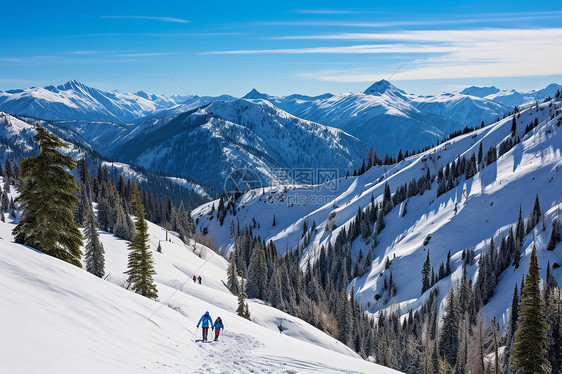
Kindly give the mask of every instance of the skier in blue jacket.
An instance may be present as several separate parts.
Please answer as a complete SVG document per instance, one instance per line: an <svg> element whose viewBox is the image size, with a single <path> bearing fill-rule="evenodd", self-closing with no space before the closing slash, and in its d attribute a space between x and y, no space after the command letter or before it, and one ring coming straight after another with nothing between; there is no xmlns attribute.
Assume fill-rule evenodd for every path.
<svg viewBox="0 0 562 374"><path fill-rule="evenodd" d="M213 322L211 316L210 316L208 311L207 310L203 316L202 316L197 325L198 328L200 324L202 324L202 328L203 342L207 341L208 332L209 326L213 329Z"/></svg>
<svg viewBox="0 0 562 374"><path fill-rule="evenodd" d="M214 341L218 341L218 339L219 333L221 329L224 329L224 326L220 317L217 317L214 324L215 337Z"/></svg>

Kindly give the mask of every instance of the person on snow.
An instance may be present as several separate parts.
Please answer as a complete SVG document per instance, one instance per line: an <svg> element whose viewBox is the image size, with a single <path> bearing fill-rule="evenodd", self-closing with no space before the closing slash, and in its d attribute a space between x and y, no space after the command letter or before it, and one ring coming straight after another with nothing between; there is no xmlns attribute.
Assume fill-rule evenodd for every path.
<svg viewBox="0 0 562 374"><path fill-rule="evenodd" d="M196 283L196 275L193 275L193 282Z"/></svg>
<svg viewBox="0 0 562 374"><path fill-rule="evenodd" d="M224 326L220 317L216 317L218 318L216 319L213 327L214 327L215 337L214 341L218 341L219 334L221 329L224 329Z"/></svg>
<svg viewBox="0 0 562 374"><path fill-rule="evenodd" d="M196 279L198 279L198 283L201 284L202 279L201 276L197 276L199 277Z"/></svg>
<svg viewBox="0 0 562 374"><path fill-rule="evenodd" d="M197 325L198 328L201 323L202 327L202 331L203 341L207 341L207 340L209 325L212 329L213 323L211 316L210 316L208 311L207 310L203 316L202 316Z"/></svg>

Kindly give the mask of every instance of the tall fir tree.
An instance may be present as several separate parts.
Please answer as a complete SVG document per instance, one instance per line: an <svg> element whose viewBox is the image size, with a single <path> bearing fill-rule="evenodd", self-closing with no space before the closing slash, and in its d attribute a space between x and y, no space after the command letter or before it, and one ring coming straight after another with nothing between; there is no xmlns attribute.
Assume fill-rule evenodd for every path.
<svg viewBox="0 0 562 374"><path fill-rule="evenodd" d="M115 207L116 215L116 221L115 225L113 229L113 235L118 238L129 240L131 239L135 231L130 227L123 209L118 199L116 199Z"/></svg>
<svg viewBox="0 0 562 374"><path fill-rule="evenodd" d="M430 280L431 265L430 264L429 251L428 249L427 256L427 257L423 265L422 270L422 291L421 289L422 294L426 291L431 287L432 280Z"/></svg>
<svg viewBox="0 0 562 374"><path fill-rule="evenodd" d="M547 245L547 250L551 251L555 248L557 243L561 241L561 237L559 223L558 218L554 218L552 222L552 228L551 235L549 241Z"/></svg>
<svg viewBox="0 0 562 374"><path fill-rule="evenodd" d="M76 162L69 156L61 154L57 149L67 147L66 143L40 126L36 127L37 135L33 138L39 142L39 155L21 160L21 176L23 180L23 188L18 198L24 205L23 217L13 231L16 242L30 246L50 255L80 267L82 236L74 220L74 210L79 199L74 195L78 188L73 176L66 170L75 168Z"/></svg>
<svg viewBox="0 0 562 374"><path fill-rule="evenodd" d="M84 235L86 240L85 251L86 270L98 277L102 278L105 274L104 267L105 262L104 259L104 249L102 244L99 239L99 235L97 230L98 224L94 215L91 203L89 203L84 223Z"/></svg>
<svg viewBox="0 0 562 374"><path fill-rule="evenodd" d="M516 372L524 374L546 374L551 372L548 363L545 357L547 339L545 335L548 327L544 313L544 304L541 297L539 268L536 253L536 249L533 245L529 267L521 295L519 315L515 336L512 360L512 366Z"/></svg>
<svg viewBox="0 0 562 374"><path fill-rule="evenodd" d="M246 294L246 287L244 279L242 279L240 283L240 286L238 296L238 306L236 311L238 315L244 318L249 319L250 319L250 315L248 306L246 302L247 295Z"/></svg>
<svg viewBox="0 0 562 374"><path fill-rule="evenodd" d="M453 288L452 287L447 298L447 304L440 333L439 345L441 356L445 357L449 365L455 366L458 354L459 342L459 318L458 314L459 314Z"/></svg>
<svg viewBox="0 0 562 374"><path fill-rule="evenodd" d="M265 299L264 295L266 293L268 270L263 246L261 242L258 242L253 249L248 268L247 279L247 293L249 297L254 298Z"/></svg>
<svg viewBox="0 0 562 374"><path fill-rule="evenodd" d="M239 291L239 285L236 266L234 259L235 258L231 258L227 271L227 284L228 288L233 294L237 295Z"/></svg>
<svg viewBox="0 0 562 374"><path fill-rule="evenodd" d="M136 209L135 218L135 233L128 246L129 251L128 262L128 269L126 272L130 286L135 292L147 297L157 299L157 288L153 281L153 275L156 273L154 269L152 255L148 241L148 226L145 220L145 213L143 204L141 202L139 190L135 182L133 190L134 205Z"/></svg>

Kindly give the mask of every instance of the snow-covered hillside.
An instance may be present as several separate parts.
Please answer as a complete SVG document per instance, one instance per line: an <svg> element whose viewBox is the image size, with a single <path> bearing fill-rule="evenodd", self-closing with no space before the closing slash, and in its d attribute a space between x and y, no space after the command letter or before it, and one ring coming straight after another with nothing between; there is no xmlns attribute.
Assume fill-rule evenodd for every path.
<svg viewBox="0 0 562 374"><path fill-rule="evenodd" d="M429 250L432 266L437 270L450 250L452 274L436 283L441 301L453 283L461 276L463 250L474 248L477 262L468 267L468 276L478 277L478 259L492 237L498 243L500 232L503 238L517 221L520 204L525 218L529 215L538 193L541 207L545 213L544 232L540 223L525 239L522 247L523 259L517 271L512 265L500 277L496 294L488 302L484 310L488 317L494 314L504 323L514 285L526 270L532 244L536 243L543 277L548 261L562 265L562 249L561 244L552 252L545 250L552 221L562 203L562 101L549 101L516 114L517 132L522 141L467 179L463 176L453 183L452 188L436 198L437 183L434 179L430 190L411 196L398 204L384 218L385 226L375 238L372 234L354 239L351 250L354 259L361 249L364 254L373 247L373 261L365 275L352 281L357 297L372 313L399 304L402 312L419 307L429 294L421 294L421 268ZM213 237L222 251L227 252L233 249L230 231L232 220L236 226L253 228L253 234L274 242L280 254L299 245L304 247L303 264L317 256L321 247L333 244L342 230L347 230L356 219L358 210L382 202L386 182L392 192L427 174L437 175L439 169L461 157L477 155L481 143L484 156L491 146L498 147L511 139L512 116L484 128L452 139L439 146L390 166L375 166L361 176L344 178L314 187L288 186L249 191L236 202L237 217L227 214L222 227L211 212L213 204L217 208L218 201L206 204L193 211L193 216L199 230L205 230ZM391 271L398 292L391 298L383 287ZM558 281L562 281L562 269L552 270ZM392 263L386 268L387 258Z"/></svg>
<svg viewBox="0 0 562 374"><path fill-rule="evenodd" d="M155 111L171 107L179 103L173 98L169 98L159 95L146 93L141 91L135 94L128 93L108 92L89 87L75 80L71 80L62 85L41 88L36 87L4 91L0 91L0 110L13 114L25 115L50 120L76 120L109 121L120 123L128 123L145 116Z"/></svg>
<svg viewBox="0 0 562 374"><path fill-rule="evenodd" d="M399 150L416 150L437 143L450 133L468 126L478 126L481 122L490 123L510 111L510 107L487 99L458 93L429 96L418 96L405 93L384 79L373 84L362 93L348 93L310 97L299 95L292 95L285 97L273 97L254 90L247 94L246 97L268 100L278 107L298 117L341 129L363 141L367 145L377 147L380 154L395 154Z"/></svg>
<svg viewBox="0 0 562 374"><path fill-rule="evenodd" d="M161 228L149 223L150 246L154 257L159 300L153 301L123 288L128 253L126 241L117 239L107 233L100 232L106 258L106 280L99 279L82 269L13 242L11 232L14 222L0 222L0 293L3 299L0 314L0 354L3 371L14 373L96 373L103 372L136 373L140 371L164 373L190 372L197 373L256 372L289 373L332 372L393 373L397 372L361 359L346 346L299 319L256 301L248 300L253 322L236 316L237 299L225 287L227 262L209 249L193 242L187 245L171 234L169 243L165 241L166 232ZM196 329L197 320L207 310L213 318L220 316L226 327L218 342L205 344L190 341L200 330ZM202 275L202 285L191 282L193 274ZM279 323L286 329L280 335L278 327ZM160 241L163 253L155 252Z"/></svg>
<svg viewBox="0 0 562 374"><path fill-rule="evenodd" d="M174 177L146 171L128 164L117 162L110 162L98 155L96 147L101 144L110 144L121 139L120 136L126 137L142 128L158 126L170 119L166 117L157 119L145 120L136 125L126 126L108 122L75 121L63 122L51 122L23 116L19 117L0 112L0 161L11 160L19 160L25 157L35 156L38 152L37 142L32 138L36 135L35 125L43 126L66 141L70 147L61 150L75 159L86 158L90 167L96 169L99 165L107 166L110 176L118 178L120 174L129 179L149 188L155 193L166 191L167 195L175 200L184 199L196 204L208 201L212 195L216 194L212 188L200 184L190 179Z"/></svg>

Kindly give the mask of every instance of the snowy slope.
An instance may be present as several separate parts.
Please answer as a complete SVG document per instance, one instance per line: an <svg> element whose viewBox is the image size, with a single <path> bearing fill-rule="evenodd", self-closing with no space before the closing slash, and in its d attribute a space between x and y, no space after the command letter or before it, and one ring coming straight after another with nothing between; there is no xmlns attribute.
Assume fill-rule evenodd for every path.
<svg viewBox="0 0 562 374"><path fill-rule="evenodd" d="M445 94L430 96L418 96L404 92L384 79L373 84L362 93L346 93L334 95L328 94L316 97L308 97L300 95L292 95L285 97L275 97L260 93L254 89L246 97L268 100L280 108L298 117L341 129L357 137L370 146L377 147L381 154L395 154L400 149L417 150L429 145L436 144L447 135L466 126L476 126L482 122L491 123L509 111L509 107L487 99L463 94Z"/></svg>
<svg viewBox="0 0 562 374"><path fill-rule="evenodd" d="M562 253L559 249L548 253L544 249L550 233L550 223L557 211L556 206L562 203L562 128L558 125L562 118L562 102L551 102L525 110L517 116L518 132L523 141L466 182L463 178L456 188L436 198L436 183L422 195L412 197L393 209L385 218L386 228L376 237L379 243L374 249L374 262L366 275L353 281L358 298L372 313L399 302L403 311L419 307L428 294L420 295L421 268L429 248L432 266L437 270L450 249L452 257L453 280L458 279L462 262L460 258L463 250L474 246L477 258L484 248L484 243L501 231L503 235L516 222L520 203L525 218L533 206L535 193L539 194L541 206L547 213L545 232L535 232L540 264L544 273L547 262L562 264ZM478 146L482 141L484 151L510 137L511 118L509 117L482 129L453 139L424 153L410 157L396 165L373 168L359 177L341 178L334 183L308 188L297 186L250 191L240 198L235 223L242 227L253 226L253 235L260 235L262 239L274 241L280 253L301 243L304 221L309 228L314 221L316 227L302 262L315 257L320 247L334 241L339 231L347 228L359 209L368 206L372 195L376 201L381 202L385 183L389 184L391 191L425 174L428 168L432 174L461 155L470 156L478 151ZM510 302L515 279L519 280L526 269L532 238L528 237L524 244L525 260L516 272L510 267L501 278L497 294L486 307L485 312L502 318ZM193 211L198 229L206 228L221 250L227 252L233 249L228 228L233 217L228 214L222 227L210 216L211 202ZM394 299L390 300L382 289L384 279L389 274L384 265L387 256L392 262L391 269L398 291ZM352 252L355 257L361 248L364 254L373 243L359 238L353 242ZM447 277L436 285L441 291L438 297L443 298L451 286L451 277ZM330 215L337 228L330 234L324 230ZM537 118L539 125L524 137L524 128ZM469 268L469 276L477 276L477 264ZM558 281L562 281L562 270L558 269L553 272ZM427 247L422 243L429 233L432 237ZM376 304L374 296L378 293L383 296ZM253 225L253 219L260 223L259 227ZM276 226L271 226L275 214Z"/></svg>
<svg viewBox="0 0 562 374"><path fill-rule="evenodd" d="M150 243L157 273L155 279L159 293L159 301L153 301L122 288L127 260L127 243L100 231L106 255L106 280L99 279L81 269L13 242L11 234L14 223L0 223L0 291L3 301L0 322L2 369L11 373L88 373L111 372L125 373L152 372L171 372L216 373L235 372L310 373L314 372L393 373L397 372L361 359L347 347L299 319L257 302L248 301L254 322L235 316L236 299L224 286L227 262L207 248L192 242L186 246L177 238L171 235L171 242L162 242L162 254L155 251L159 240L163 240L165 235L161 228L149 223ZM206 309L213 318L221 316L226 327L218 343L204 344L190 341L196 332L195 324ZM203 275L202 286L190 280L194 273ZM281 335L276 326L281 322L286 329Z"/></svg>
<svg viewBox="0 0 562 374"><path fill-rule="evenodd" d="M157 127L171 119L166 117L157 119L147 119L135 125L120 125L108 122L75 121L65 122L52 122L26 117L16 117L0 111L0 161L9 160L18 160L25 157L35 156L38 152L37 142L33 138L36 134L35 125L43 126L67 142L69 146L61 151L76 159L85 158L91 168L97 168L99 164L107 166L110 176L116 178L121 174L125 177L137 182L156 193L164 191L175 200L183 199L194 204L208 201L217 194L212 188L200 184L193 180L164 175L160 173L151 173L128 164L117 162L110 162L100 157L95 148L101 144L107 145L117 141L124 137L130 136L140 129Z"/></svg>
<svg viewBox="0 0 562 374"><path fill-rule="evenodd" d="M108 92L89 87L75 80L71 80L62 85L39 88L35 87L24 89L0 91L0 110L13 114L25 115L50 120L77 120L110 121L120 123L128 123L145 116L155 111L171 107L178 104L174 99L159 95L146 93L141 91L136 94L112 92Z"/></svg>

